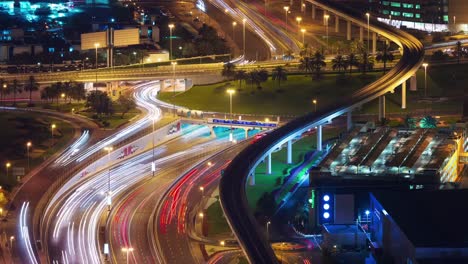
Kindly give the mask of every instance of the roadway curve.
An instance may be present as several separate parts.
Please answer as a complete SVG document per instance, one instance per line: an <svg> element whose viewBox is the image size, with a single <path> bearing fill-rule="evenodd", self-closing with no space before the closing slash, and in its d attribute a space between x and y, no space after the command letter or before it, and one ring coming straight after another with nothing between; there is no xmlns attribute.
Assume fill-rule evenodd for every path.
<svg viewBox="0 0 468 264"><path fill-rule="evenodd" d="M423 45L412 35L381 23L372 19L371 30L394 42L401 47L403 54L400 60L393 69L378 80L345 97L338 99L336 104L316 112L307 114L292 121L270 133L254 144L247 147L235 158L227 168L220 184L220 196L223 209L227 219L250 263L278 263L274 253L272 249L263 236L262 229L257 223L249 209L245 192L246 181L251 172L270 151L285 143L297 134L302 133L311 128L328 123L334 118L344 114L356 107L379 97L393 90L403 82L412 76L420 67L423 61L424 53ZM348 10L341 6L320 0L307 0L320 8L323 8L363 27L367 27L367 21L363 20L362 15L352 10Z"/></svg>

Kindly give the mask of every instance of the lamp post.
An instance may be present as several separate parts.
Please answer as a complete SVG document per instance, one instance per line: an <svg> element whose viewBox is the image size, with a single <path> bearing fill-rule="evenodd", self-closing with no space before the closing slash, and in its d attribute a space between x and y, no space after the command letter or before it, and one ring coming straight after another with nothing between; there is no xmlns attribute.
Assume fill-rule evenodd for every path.
<svg viewBox="0 0 468 264"><path fill-rule="evenodd" d="M370 13L368 12L366 13L367 21L367 52L369 55L370 39Z"/></svg>
<svg viewBox="0 0 468 264"><path fill-rule="evenodd" d="M286 30L287 32L288 18L289 6L284 6L283 8L285 11L285 24Z"/></svg>
<svg viewBox="0 0 468 264"><path fill-rule="evenodd" d="M154 136L155 124L155 117L153 117L152 120L152 159L151 168L153 178L155 175L156 166L155 165L155 144L154 140L155 134Z"/></svg>
<svg viewBox="0 0 468 264"><path fill-rule="evenodd" d="M172 34L173 32L174 24L169 24L168 26L170 30L170 54L169 59L171 60L173 59L172 54Z"/></svg>
<svg viewBox="0 0 468 264"><path fill-rule="evenodd" d="M232 122L232 96L235 92L235 90L233 89L228 89L227 92L229 94L230 100L230 114L231 124L230 128L229 141L231 141L232 143L233 139Z"/></svg>
<svg viewBox="0 0 468 264"><path fill-rule="evenodd" d="M8 88L7 83L3 83L2 98L2 105L4 105L4 104L3 100L5 96L3 95L6 94L7 86Z"/></svg>
<svg viewBox="0 0 468 264"><path fill-rule="evenodd" d="M51 131L52 141L54 137L54 129L56 128L56 124L52 124L51 127Z"/></svg>
<svg viewBox="0 0 468 264"><path fill-rule="evenodd" d="M15 240L15 237L14 236L10 236L10 249L12 249L12 245L14 240Z"/></svg>
<svg viewBox="0 0 468 264"><path fill-rule="evenodd" d="M297 18L296 16L296 20L298 25L298 29L300 30L300 24L302 20L302 17L298 16Z"/></svg>
<svg viewBox="0 0 468 264"><path fill-rule="evenodd" d="M305 44L305 38L304 38L306 30L303 28L301 29L302 35L302 41L303 47Z"/></svg>
<svg viewBox="0 0 468 264"><path fill-rule="evenodd" d="M130 252L133 252L134 249L131 247L126 247L122 248L122 253L123 251L126 255L126 262L127 264L129 263L128 261L128 257Z"/></svg>
<svg viewBox="0 0 468 264"><path fill-rule="evenodd" d="M9 168L11 167L11 163L9 162L8 162L5 164L6 168L6 175L8 179L9 173Z"/></svg>
<svg viewBox="0 0 468 264"><path fill-rule="evenodd" d="M202 186L200 186L199 189L201 191L202 195L203 198L204 195L204 187Z"/></svg>
<svg viewBox="0 0 468 264"><path fill-rule="evenodd" d="M111 193L110 176L110 154L113 149L113 147L105 147L104 150L107 151L108 161L109 165L108 172L108 188L107 199L108 211L112 210L111 209Z"/></svg>
<svg viewBox="0 0 468 264"><path fill-rule="evenodd" d="M95 49L95 67L96 73L95 77L96 83L97 85L98 77L98 72L97 74L98 68L98 48L100 47L100 43L94 43ZM97 87L95 84L95 91L97 91Z"/></svg>
<svg viewBox="0 0 468 264"><path fill-rule="evenodd" d="M316 113L317 111L317 100L315 99L312 101L314 105L314 109Z"/></svg>
<svg viewBox="0 0 468 264"><path fill-rule="evenodd" d="M236 20L235 22L234 20L232 23L232 35L233 43L235 40L235 27L237 24Z"/></svg>
<svg viewBox="0 0 468 264"><path fill-rule="evenodd" d="M272 222L268 221L266 226L267 230L267 243L269 240L269 226L271 223Z"/></svg>
<svg viewBox="0 0 468 264"><path fill-rule="evenodd" d="M245 30L246 20L245 18L242 20L243 24L243 55L245 59Z"/></svg>
<svg viewBox="0 0 468 264"><path fill-rule="evenodd" d="M32 145L32 144L30 141L26 143L27 149L27 157L28 173L30 170L30 148Z"/></svg>
<svg viewBox="0 0 468 264"><path fill-rule="evenodd" d="M425 92L424 94L426 98L427 94L427 71L428 63L423 63L422 65L424 68L424 81L425 85L424 86Z"/></svg>
<svg viewBox="0 0 468 264"><path fill-rule="evenodd" d="M329 30L328 26L329 26L328 24L329 16L330 15L326 14L324 16L326 24L326 39L327 49L329 45Z"/></svg>
<svg viewBox="0 0 468 264"><path fill-rule="evenodd" d="M173 97L175 97L175 92L176 92L175 89L176 84L175 79L175 68L177 64L178 63L174 61L172 62L171 62L173 73ZM175 98L173 100L173 108L174 118L176 115L175 101Z"/></svg>

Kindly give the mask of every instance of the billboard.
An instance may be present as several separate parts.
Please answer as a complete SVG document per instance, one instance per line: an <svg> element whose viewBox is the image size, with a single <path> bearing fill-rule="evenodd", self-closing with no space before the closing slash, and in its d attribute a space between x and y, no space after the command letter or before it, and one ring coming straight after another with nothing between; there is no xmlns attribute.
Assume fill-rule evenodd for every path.
<svg viewBox="0 0 468 264"><path fill-rule="evenodd" d="M100 48L108 47L107 46L107 42L108 44L107 37L107 33L108 32L105 31L101 32L97 32L91 33L81 34L81 50L86 50L95 49L95 44L98 43Z"/></svg>
<svg viewBox="0 0 468 264"><path fill-rule="evenodd" d="M139 44L139 30L138 28L135 28L131 29L114 30L114 35L113 44L115 47L119 47L133 45Z"/></svg>

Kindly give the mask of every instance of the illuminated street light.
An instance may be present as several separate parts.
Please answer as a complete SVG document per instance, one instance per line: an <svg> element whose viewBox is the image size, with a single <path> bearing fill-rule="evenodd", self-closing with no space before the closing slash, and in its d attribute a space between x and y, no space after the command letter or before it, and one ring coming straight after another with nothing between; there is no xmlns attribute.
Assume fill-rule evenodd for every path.
<svg viewBox="0 0 468 264"><path fill-rule="evenodd" d="M10 236L10 247L12 250L12 246L14 239L15 241L15 237L14 236Z"/></svg>
<svg viewBox="0 0 468 264"><path fill-rule="evenodd" d="M11 163L9 162L8 161L5 165L6 169L6 175L8 179L9 171L10 166L11 168Z"/></svg>
<svg viewBox="0 0 468 264"><path fill-rule="evenodd" d="M122 247L122 252L126 253L126 262L127 264L129 263L128 261L128 257L129 253L134 251L135 250L131 247L124 247L123 249Z"/></svg>
<svg viewBox="0 0 468 264"><path fill-rule="evenodd" d="M52 124L51 127L51 132L52 140L54 137L54 129L56 128L56 124Z"/></svg>
<svg viewBox="0 0 468 264"><path fill-rule="evenodd" d="M245 58L245 28L246 20L245 18L242 20L243 24L243 55Z"/></svg>
<svg viewBox="0 0 468 264"><path fill-rule="evenodd" d="M370 13L368 12L366 13L367 21L367 52L369 55L369 49L370 45L369 40L370 42Z"/></svg>
<svg viewBox="0 0 468 264"><path fill-rule="evenodd" d="M152 117L152 160L151 167L152 175L154 178L156 169L155 160L155 142L154 137L155 137L154 133L155 127L155 121L156 117Z"/></svg>
<svg viewBox="0 0 468 264"><path fill-rule="evenodd" d="M27 149L27 157L28 173L30 170L30 148L32 145L32 144L30 141L26 143Z"/></svg>
<svg viewBox="0 0 468 264"><path fill-rule="evenodd" d="M202 186L200 186L199 189L202 193L202 198L204 195L204 187Z"/></svg>
<svg viewBox="0 0 468 264"><path fill-rule="evenodd" d="M173 59L172 54L172 34L174 26L174 24L169 24L168 26L170 30L170 54L169 59L171 60Z"/></svg>
<svg viewBox="0 0 468 264"><path fill-rule="evenodd" d="M237 24L236 20L235 22L234 20L232 23L232 35L233 43L235 40L235 27Z"/></svg>
<svg viewBox="0 0 468 264"><path fill-rule="evenodd" d="M304 38L306 30L303 28L301 29L302 35L302 41L303 47L305 44L305 38Z"/></svg>
<svg viewBox="0 0 468 264"><path fill-rule="evenodd" d="M266 224L268 225L266 225L267 231L267 243L269 240L269 226L271 223L269 220Z"/></svg>
<svg viewBox="0 0 468 264"><path fill-rule="evenodd" d="M225 241L223 240L221 241L220 242L220 246L224 246L223 247L225 246Z"/></svg>
<svg viewBox="0 0 468 264"><path fill-rule="evenodd" d="M290 8L288 7L290 6L284 6L283 8L285 11L285 21L286 29L287 31L288 19L288 13Z"/></svg>
<svg viewBox="0 0 468 264"><path fill-rule="evenodd" d="M300 24L302 20L302 17L298 16L297 18L296 16L296 20L298 25L298 29L300 29Z"/></svg>
<svg viewBox="0 0 468 264"><path fill-rule="evenodd" d="M235 94L235 90L231 89L228 89L227 92L229 94L230 100L230 118L232 122L232 95ZM231 141L232 143L233 139L232 123L231 121L230 133L229 137L229 141Z"/></svg>
<svg viewBox="0 0 468 264"><path fill-rule="evenodd" d="M423 63L422 65L424 68L424 72L425 76L424 74L425 78L424 76L425 90L425 97L427 97L427 71L428 63Z"/></svg>
<svg viewBox="0 0 468 264"><path fill-rule="evenodd" d="M329 44L328 46L329 42L329 26L328 24L329 16L330 15L326 14L325 13L324 18L326 22L326 38L327 50L329 46Z"/></svg>
<svg viewBox="0 0 468 264"><path fill-rule="evenodd" d="M205 213L201 212L198 214L199 218L202 218L203 220L204 214Z"/></svg>
<svg viewBox="0 0 468 264"><path fill-rule="evenodd" d="M317 112L317 100L315 99L312 101L314 105L315 112Z"/></svg>

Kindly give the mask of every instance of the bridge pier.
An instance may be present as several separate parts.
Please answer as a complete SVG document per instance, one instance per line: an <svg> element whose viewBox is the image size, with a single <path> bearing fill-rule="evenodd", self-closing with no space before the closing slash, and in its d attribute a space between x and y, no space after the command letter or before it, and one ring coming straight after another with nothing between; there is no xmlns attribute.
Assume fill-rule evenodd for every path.
<svg viewBox="0 0 468 264"><path fill-rule="evenodd" d="M248 129L244 129L245 131L245 139L248 139L249 135L248 137L248 132L249 130Z"/></svg>
<svg viewBox="0 0 468 264"><path fill-rule="evenodd" d="M313 3L311 6L312 7L311 10L312 8L311 14L312 12L312 19L315 20L316 18L316 7Z"/></svg>
<svg viewBox="0 0 468 264"><path fill-rule="evenodd" d="M364 42L364 29L365 28L361 27L359 29L359 38L360 42Z"/></svg>
<svg viewBox="0 0 468 264"><path fill-rule="evenodd" d="M216 138L216 133L215 135L214 127L213 126L209 126L210 132L210 137L212 138Z"/></svg>
<svg viewBox="0 0 468 264"><path fill-rule="evenodd" d="M338 33L339 31L339 17L337 14L335 17L335 32Z"/></svg>
<svg viewBox="0 0 468 264"><path fill-rule="evenodd" d="M351 130L353 125L352 122L352 112L350 111L348 112L347 113L347 130L349 131Z"/></svg>
<svg viewBox="0 0 468 264"><path fill-rule="evenodd" d="M402 109L406 109L406 87L407 89L406 84L407 86L406 81L406 79L402 84L401 97L402 95L401 99L402 103L401 102L401 107Z"/></svg>
<svg viewBox="0 0 468 264"><path fill-rule="evenodd" d="M372 35L372 54L376 54L377 46L377 33L373 32Z"/></svg>
<svg viewBox="0 0 468 264"><path fill-rule="evenodd" d="M292 162L292 140L289 140L287 143L287 164L291 164Z"/></svg>
<svg viewBox="0 0 468 264"><path fill-rule="evenodd" d="M272 163L271 156L271 152L270 152L267 157L267 174L271 174L272 172Z"/></svg>
<svg viewBox="0 0 468 264"><path fill-rule="evenodd" d="M385 95L383 95L379 97L379 121L380 121L385 118Z"/></svg>
<svg viewBox="0 0 468 264"><path fill-rule="evenodd" d="M317 149L318 151L322 151L323 150L322 145L322 125L318 125L320 126L317 126Z"/></svg>
<svg viewBox="0 0 468 264"><path fill-rule="evenodd" d="M255 184L255 172L253 172L250 174L249 181L249 185L254 186Z"/></svg>
<svg viewBox="0 0 468 264"><path fill-rule="evenodd" d="M415 73L412 77L411 75L410 82L410 91L417 91L417 80L416 75Z"/></svg>
<svg viewBox="0 0 468 264"><path fill-rule="evenodd" d="M351 25L351 21L347 21L347 39L349 42L352 38L351 36L352 30Z"/></svg>

